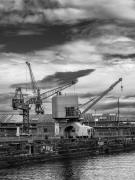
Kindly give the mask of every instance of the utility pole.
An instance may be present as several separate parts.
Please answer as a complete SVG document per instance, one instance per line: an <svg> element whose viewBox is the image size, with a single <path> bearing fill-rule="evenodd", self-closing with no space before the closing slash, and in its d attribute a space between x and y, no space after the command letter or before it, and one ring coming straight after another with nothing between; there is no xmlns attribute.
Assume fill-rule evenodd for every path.
<svg viewBox="0 0 135 180"><path fill-rule="evenodd" d="M118 109L118 117L117 121L118 131L118 137L119 135L119 122L120 116L119 118L120 113L120 109L118 108L120 108L119 104L120 106L119 101L119 97L118 99L118 103L117 101Z"/></svg>
<svg viewBox="0 0 135 180"><path fill-rule="evenodd" d="M119 102L119 97L118 99L118 103L117 101L118 109L118 115L117 120L119 124L119 119L120 111L119 107L120 109Z"/></svg>

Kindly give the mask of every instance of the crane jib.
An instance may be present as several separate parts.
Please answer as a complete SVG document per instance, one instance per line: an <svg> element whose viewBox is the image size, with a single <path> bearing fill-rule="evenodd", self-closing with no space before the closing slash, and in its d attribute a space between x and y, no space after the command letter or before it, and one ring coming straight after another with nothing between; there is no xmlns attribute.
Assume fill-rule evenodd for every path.
<svg viewBox="0 0 135 180"><path fill-rule="evenodd" d="M114 83L106 90L102 93L101 94L96 100L85 109L82 113L83 115L85 113L92 107L100 100L110 91L120 82L122 81L122 78L118 78L120 79Z"/></svg>

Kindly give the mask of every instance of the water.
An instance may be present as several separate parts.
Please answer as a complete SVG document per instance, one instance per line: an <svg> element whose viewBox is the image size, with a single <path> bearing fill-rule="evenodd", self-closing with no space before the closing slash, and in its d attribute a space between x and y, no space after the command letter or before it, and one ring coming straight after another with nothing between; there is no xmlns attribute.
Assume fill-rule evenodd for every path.
<svg viewBox="0 0 135 180"><path fill-rule="evenodd" d="M114 155L90 157L81 158L77 159L72 159L54 162L38 164L36 164L29 166L25 166L16 168L4 169L0 170L0 180L134 180L135 178L135 155L134 151L129 153L125 153Z"/></svg>

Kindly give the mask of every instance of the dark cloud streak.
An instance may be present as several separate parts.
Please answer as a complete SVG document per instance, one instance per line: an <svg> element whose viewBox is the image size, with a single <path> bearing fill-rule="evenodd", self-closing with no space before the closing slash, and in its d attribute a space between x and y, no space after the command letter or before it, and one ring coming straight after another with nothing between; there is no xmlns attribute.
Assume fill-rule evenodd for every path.
<svg viewBox="0 0 135 180"><path fill-rule="evenodd" d="M96 106L96 109L99 110L99 109L102 110L110 110L118 108L118 103L116 102L111 102L109 103L103 103ZM135 108L135 102L129 102L131 101L126 102L122 101L124 102L121 101L119 105L120 107L120 109L127 108Z"/></svg>
<svg viewBox="0 0 135 180"><path fill-rule="evenodd" d="M79 93L78 96L83 99L94 97L96 97L94 96L98 97L104 92L99 91L98 92L94 92L93 94L93 92L89 93L90 92L86 93ZM109 94L111 95L106 95L105 98L112 99L116 99L117 97L113 95Z"/></svg>
<svg viewBox="0 0 135 180"><path fill-rule="evenodd" d="M131 58L131 59L135 58L135 54L134 53L132 54L125 54L127 55L123 54L107 54L105 55L107 59L108 58L115 58L126 59Z"/></svg>
<svg viewBox="0 0 135 180"><path fill-rule="evenodd" d="M59 26L55 25L57 26L53 26L39 27L39 31L37 26L30 26L26 28L22 28L12 27L9 28L5 27L0 27L0 32L1 34L0 39L0 43L3 44L4 44L4 47L2 49L3 52L9 52L22 53L33 52L37 50L40 50L44 48L49 48L50 46L54 46L62 44L70 40L68 36L66 35L68 31L67 27L63 25ZM33 31L33 34L31 34L27 36L22 34L23 35L19 35L19 31L20 33L22 30L27 32L29 30ZM40 34L36 34L37 31L41 33ZM34 33L35 30L35 35Z"/></svg>
<svg viewBox="0 0 135 180"><path fill-rule="evenodd" d="M87 69L83 70L80 70L72 72L73 71L65 72L56 72L55 74L51 75L48 76L39 81L37 81L38 86L43 89L46 89L55 87L59 85L60 85L73 81L77 82L80 77L82 77L86 76L95 71L94 69ZM11 88L21 87L26 88L26 87L30 89L31 89L31 84L29 83L18 83L20 84L15 84L11 85Z"/></svg>

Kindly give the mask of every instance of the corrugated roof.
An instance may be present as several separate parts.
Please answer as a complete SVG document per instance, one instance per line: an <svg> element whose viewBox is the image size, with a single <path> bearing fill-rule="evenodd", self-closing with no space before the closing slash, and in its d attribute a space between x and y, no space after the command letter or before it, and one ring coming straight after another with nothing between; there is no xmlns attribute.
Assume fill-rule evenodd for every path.
<svg viewBox="0 0 135 180"><path fill-rule="evenodd" d="M54 122L54 119L52 118L52 114L47 114L43 115L40 115L39 120L39 122Z"/></svg>
<svg viewBox="0 0 135 180"><path fill-rule="evenodd" d="M18 114L7 114L3 113L5 114L0 114L0 123L22 123L23 119L23 116ZM51 114L39 115L33 114L31 115L30 116L30 120L32 120L32 122L54 122L54 121Z"/></svg>
<svg viewBox="0 0 135 180"><path fill-rule="evenodd" d="M22 121L22 116L15 114L16 115L12 114L0 114L0 123L21 123Z"/></svg>
<svg viewBox="0 0 135 180"><path fill-rule="evenodd" d="M5 114L0 114L0 123L22 123L23 119L23 116L18 114L7 114L3 113ZM54 119L52 118L52 114L43 114L45 115L38 114L40 115L35 114L31 114L30 116L30 120L34 123L35 121L35 123L40 122L54 122ZM83 115L84 121L91 121L92 119L92 115L90 114L85 114Z"/></svg>
<svg viewBox="0 0 135 180"><path fill-rule="evenodd" d="M34 121L37 122L54 122L54 119L52 118L52 114L43 114L45 115L38 114L40 115L32 114L34 115L30 115L30 121L31 119L34 123Z"/></svg>

